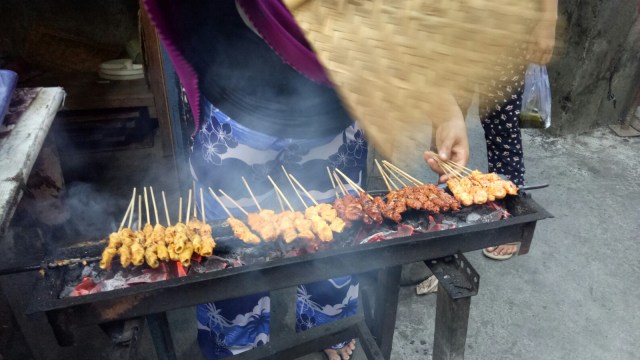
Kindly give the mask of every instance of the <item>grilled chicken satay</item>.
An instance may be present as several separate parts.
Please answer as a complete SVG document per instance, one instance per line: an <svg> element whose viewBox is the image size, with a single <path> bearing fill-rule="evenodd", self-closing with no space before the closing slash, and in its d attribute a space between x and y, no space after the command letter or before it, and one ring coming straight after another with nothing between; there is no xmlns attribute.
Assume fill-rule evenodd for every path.
<svg viewBox="0 0 640 360"><path fill-rule="evenodd" d="M143 246L146 247L146 246L151 244L154 227L150 224L148 223L144 225L142 232L143 232L144 240Z"/></svg>
<svg viewBox="0 0 640 360"><path fill-rule="evenodd" d="M275 222L275 213L271 210L263 210L258 213L252 213L248 214L247 222L251 229L259 234L263 241L272 241L276 239L278 235L278 232L274 224Z"/></svg>
<svg viewBox="0 0 640 360"><path fill-rule="evenodd" d="M108 246L103 250L101 260L100 259L99 267L104 270L110 268L112 260L116 254L118 252L117 251L115 247Z"/></svg>
<svg viewBox="0 0 640 360"><path fill-rule="evenodd" d="M312 222L306 218L302 213L295 212L294 224L296 228L298 234L297 235L298 238L306 240L312 240L316 237L312 230Z"/></svg>
<svg viewBox="0 0 640 360"><path fill-rule="evenodd" d="M122 243L121 231L117 231L119 232L114 232L109 235L108 242L108 246L106 247L110 247L116 249L123 244Z"/></svg>
<svg viewBox="0 0 640 360"><path fill-rule="evenodd" d="M120 262L122 267L124 268L128 267L131 263L131 251L130 246L126 245L122 245L118 250L118 254L120 258Z"/></svg>
<svg viewBox="0 0 640 360"><path fill-rule="evenodd" d="M234 236L246 243L251 244L260 244L260 238L251 232L249 228L241 221L235 218L228 218L227 221L231 227L234 233Z"/></svg>
<svg viewBox="0 0 640 360"><path fill-rule="evenodd" d="M134 242L131 246L131 262L134 266L138 266L144 264L144 249L143 245L145 241L143 232L138 229L135 233L135 238Z"/></svg>
<svg viewBox="0 0 640 360"><path fill-rule="evenodd" d="M294 241L298 236L295 225L295 214L291 211L284 211L277 215L276 225L278 230L278 234L286 243L290 243Z"/></svg>
<svg viewBox="0 0 640 360"><path fill-rule="evenodd" d="M175 227L175 238L173 242L175 252L179 254L183 251L185 246L188 241L188 229L186 225L182 223L177 223Z"/></svg>
<svg viewBox="0 0 640 360"><path fill-rule="evenodd" d="M157 268L159 265L159 260L157 252L157 246L156 244L152 244L146 248L145 251L145 260L147 264L148 265L152 268Z"/></svg>

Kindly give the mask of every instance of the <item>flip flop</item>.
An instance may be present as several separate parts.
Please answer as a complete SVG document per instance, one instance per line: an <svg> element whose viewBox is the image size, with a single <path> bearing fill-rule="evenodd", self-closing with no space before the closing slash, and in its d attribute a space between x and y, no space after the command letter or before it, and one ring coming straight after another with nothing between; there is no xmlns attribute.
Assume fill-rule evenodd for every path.
<svg viewBox="0 0 640 360"><path fill-rule="evenodd" d="M504 255L496 255L491 252L490 252L485 248L484 250L483 248L483 253L485 256L494 260L502 261L510 259L515 253ZM517 243L507 243L509 244L504 244L507 245L517 245Z"/></svg>
<svg viewBox="0 0 640 360"><path fill-rule="evenodd" d="M438 281L436 277L432 275L428 278L416 286L416 294L419 295L424 295L437 292L438 288Z"/></svg>

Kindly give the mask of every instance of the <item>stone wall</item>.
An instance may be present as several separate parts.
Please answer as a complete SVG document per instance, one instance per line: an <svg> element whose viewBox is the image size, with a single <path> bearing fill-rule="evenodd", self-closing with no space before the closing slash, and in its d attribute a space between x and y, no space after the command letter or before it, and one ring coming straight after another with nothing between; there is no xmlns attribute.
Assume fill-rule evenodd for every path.
<svg viewBox="0 0 640 360"><path fill-rule="evenodd" d="M559 2L561 20L559 26L558 46L554 58L549 66L549 74L552 88L553 104L551 133L558 134L580 133L598 126L613 124L624 118L636 93L637 85L640 78L640 42L640 24L638 20L637 0L565 0ZM608 99L609 81L611 77L611 91L616 99L616 106Z"/></svg>

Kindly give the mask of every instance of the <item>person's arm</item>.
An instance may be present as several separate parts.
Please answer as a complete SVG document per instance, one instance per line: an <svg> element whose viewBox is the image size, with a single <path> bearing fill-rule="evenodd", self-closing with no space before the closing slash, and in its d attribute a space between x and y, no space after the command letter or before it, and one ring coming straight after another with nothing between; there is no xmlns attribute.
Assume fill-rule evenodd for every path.
<svg viewBox="0 0 640 360"><path fill-rule="evenodd" d="M540 64L547 64L551 59L555 44L555 32L557 19L558 5L558 0L541 0L541 15L532 33L531 40L528 51L529 59L532 62Z"/></svg>
<svg viewBox="0 0 640 360"><path fill-rule="evenodd" d="M438 107L429 113L429 118L432 120L435 133L435 147L441 160L451 160L465 167L469 159L469 146L466 126L462 112L454 97L448 92L444 91L434 96L439 100L433 103ZM425 153L424 158L433 171L441 175L438 181L443 182L447 179L444 171L438 164L429 154Z"/></svg>

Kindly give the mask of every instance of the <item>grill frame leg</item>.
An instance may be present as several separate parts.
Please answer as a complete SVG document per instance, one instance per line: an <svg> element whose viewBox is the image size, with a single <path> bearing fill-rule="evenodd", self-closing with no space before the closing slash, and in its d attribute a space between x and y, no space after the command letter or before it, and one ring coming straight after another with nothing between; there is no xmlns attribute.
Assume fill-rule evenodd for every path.
<svg viewBox="0 0 640 360"><path fill-rule="evenodd" d="M177 360L177 356L175 350L167 316L166 312L163 312L146 316L147 323L154 346L156 354L157 360Z"/></svg>
<svg viewBox="0 0 640 360"><path fill-rule="evenodd" d="M479 288L479 275L461 252L454 255L434 260L424 261L439 281L437 295L435 325L432 360L463 360L465 350L471 301L471 297L477 295Z"/></svg>

